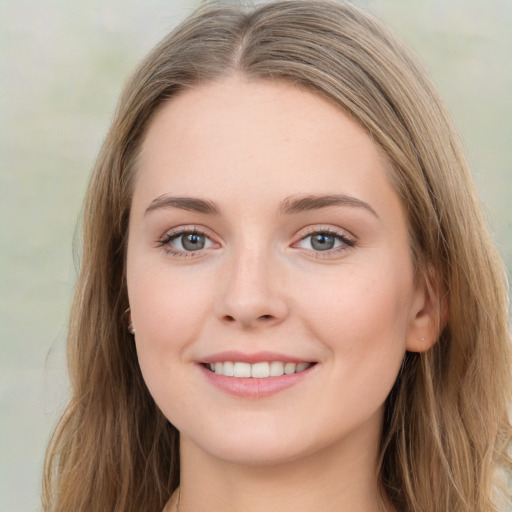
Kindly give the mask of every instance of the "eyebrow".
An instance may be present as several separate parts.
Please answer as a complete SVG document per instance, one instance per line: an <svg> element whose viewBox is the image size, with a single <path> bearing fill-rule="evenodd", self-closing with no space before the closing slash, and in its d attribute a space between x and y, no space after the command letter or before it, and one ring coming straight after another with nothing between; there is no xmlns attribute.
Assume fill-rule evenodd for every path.
<svg viewBox="0 0 512 512"><path fill-rule="evenodd" d="M367 210L377 218L379 217L375 210L366 202L354 197L341 194L333 194L331 195L309 195L294 199L292 198L288 198L283 201L280 208L281 213L290 214L319 209L332 206L344 206L352 208L362 208Z"/></svg>
<svg viewBox="0 0 512 512"><path fill-rule="evenodd" d="M309 195L296 198L290 197L285 199L281 204L279 210L283 214L292 214L324 208L332 206L343 206L353 208L364 208L377 218L379 217L375 210L366 202L354 197L341 194L332 194L328 195ZM145 211L145 215L152 211L164 208L175 208L205 214L220 215L221 209L215 202L198 198L188 197L175 197L164 194L154 199L150 204Z"/></svg>
<svg viewBox="0 0 512 512"><path fill-rule="evenodd" d="M163 208L175 208L199 213L219 215L220 213L220 208L212 201L189 197L173 197L164 194L154 199L145 211L145 215L155 210Z"/></svg>

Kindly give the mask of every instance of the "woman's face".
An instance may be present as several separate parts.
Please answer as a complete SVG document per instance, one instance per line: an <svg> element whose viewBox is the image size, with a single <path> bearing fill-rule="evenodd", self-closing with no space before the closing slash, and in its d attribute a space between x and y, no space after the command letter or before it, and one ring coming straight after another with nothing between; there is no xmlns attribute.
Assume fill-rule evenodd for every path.
<svg viewBox="0 0 512 512"><path fill-rule="evenodd" d="M384 402L396 378L406 349L417 350L429 322L424 289L414 281L404 209L387 176L392 169L365 131L337 107L314 94L283 83L249 82L234 76L222 82L198 86L170 100L154 116L142 146L131 211L127 263L128 290L140 366L150 392L167 418L180 430L182 444L219 459L254 464L293 460L322 450L378 443Z"/></svg>

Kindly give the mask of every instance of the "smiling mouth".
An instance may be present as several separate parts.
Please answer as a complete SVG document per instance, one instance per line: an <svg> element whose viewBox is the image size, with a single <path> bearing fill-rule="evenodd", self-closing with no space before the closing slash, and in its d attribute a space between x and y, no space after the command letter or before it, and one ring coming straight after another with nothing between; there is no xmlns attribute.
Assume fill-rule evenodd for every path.
<svg viewBox="0 0 512 512"><path fill-rule="evenodd" d="M316 363L304 363L282 362L278 361L251 363L242 362L224 361L226 362L207 363L203 363L203 366L213 373L229 377L246 378L258 379L288 375L305 371Z"/></svg>

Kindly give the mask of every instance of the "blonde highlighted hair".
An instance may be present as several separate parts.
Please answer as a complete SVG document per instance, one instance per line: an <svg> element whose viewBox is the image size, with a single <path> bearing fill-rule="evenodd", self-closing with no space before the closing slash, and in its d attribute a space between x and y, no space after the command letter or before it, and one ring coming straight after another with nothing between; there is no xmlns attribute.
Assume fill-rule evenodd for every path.
<svg viewBox="0 0 512 512"><path fill-rule="evenodd" d="M511 467L507 451L512 435L507 409L511 401L511 352L509 338L505 269L491 239L458 137L438 94L414 56L381 22L350 4L328 0L282 0L251 8L216 3L199 8L148 55L125 87L91 179L84 206L82 262L71 313L68 340L68 360L73 395L48 448L42 504L46 512L112 511L159 512L179 484L178 432L157 408L143 381L124 313L128 305L125 278L126 242L137 156L145 132L157 107L193 84L218 80L238 72L251 80L285 81L310 90L333 101L360 123L393 164L391 179L407 210L412 252L418 279L423 280L439 300L440 333L438 342L424 354L407 353L400 373L386 404L379 471L382 488L397 510L424 512L493 512L499 509L496 500L496 470Z"/></svg>

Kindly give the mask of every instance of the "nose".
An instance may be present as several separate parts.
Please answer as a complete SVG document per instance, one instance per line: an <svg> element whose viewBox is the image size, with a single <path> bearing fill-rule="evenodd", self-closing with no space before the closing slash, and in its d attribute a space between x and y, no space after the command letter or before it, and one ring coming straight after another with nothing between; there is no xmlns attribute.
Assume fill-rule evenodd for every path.
<svg viewBox="0 0 512 512"><path fill-rule="evenodd" d="M278 266L266 252L250 249L248 250L240 250L226 265L215 306L215 314L223 322L237 325L246 330L279 324L285 319L288 313L288 308L285 291Z"/></svg>

